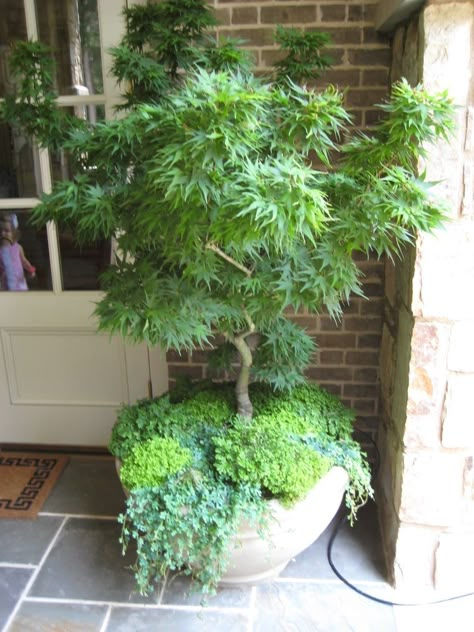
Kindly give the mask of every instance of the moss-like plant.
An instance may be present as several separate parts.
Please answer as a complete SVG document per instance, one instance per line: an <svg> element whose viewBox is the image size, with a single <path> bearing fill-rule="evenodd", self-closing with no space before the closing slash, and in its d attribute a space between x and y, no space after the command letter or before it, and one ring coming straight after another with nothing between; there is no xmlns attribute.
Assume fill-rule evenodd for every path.
<svg viewBox="0 0 474 632"><path fill-rule="evenodd" d="M120 478L125 488L129 490L147 487L156 487L164 483L168 477L177 473L190 464L191 460L191 450L181 447L177 441L170 437L162 437L156 436L146 442L135 444L131 452L123 462L120 472Z"/></svg>
<svg viewBox="0 0 474 632"><path fill-rule="evenodd" d="M332 464L331 460L310 447L297 441L288 430L284 432L281 424L277 423L279 417L260 415L257 424L250 425L240 419L236 420L231 428L222 436L217 437L213 442L216 448L215 467L219 474L235 483L240 481L260 486L263 493L279 500L283 505L290 506L297 500L303 497L330 468Z"/></svg>

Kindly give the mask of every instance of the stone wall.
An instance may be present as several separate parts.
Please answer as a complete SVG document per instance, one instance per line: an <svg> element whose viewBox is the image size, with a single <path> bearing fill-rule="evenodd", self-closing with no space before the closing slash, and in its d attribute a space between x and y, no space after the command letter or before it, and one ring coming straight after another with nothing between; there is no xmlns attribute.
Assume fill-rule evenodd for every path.
<svg viewBox="0 0 474 632"><path fill-rule="evenodd" d="M392 76L408 75L414 84L421 79L430 92L447 89L458 106L456 132L450 143L441 143L429 153L424 165L429 180L441 182L435 191L448 201L450 220L442 230L420 239L403 264L386 268L386 305L381 357L382 377L382 422L379 435L382 464L377 491L391 578L398 587L447 589L452 593L474 590L474 414L470 396L474 391L474 203L473 185L474 165L474 2L437 2L431 3L395 33Z"/></svg>
<svg viewBox="0 0 474 632"><path fill-rule="evenodd" d="M262 71L268 70L278 57L278 51L273 42L273 33L277 24L322 30L330 34L334 44L327 50L335 63L320 81L321 85L331 82L346 90L346 103L357 127L368 127L380 116L373 104L381 101L387 94L390 54L390 39L376 33L374 27L376 0L360 3L356 1L256 0L211 0L221 25L218 29L218 34L246 40L244 46L252 52L257 68ZM336 324L326 315L314 315L303 312L296 314L294 319L316 338L319 348L312 365L308 370L308 377L322 384L356 410L363 429L374 433L378 422L378 364L383 305L383 263L361 260L360 265L365 275L364 289L370 301L355 297L347 308L342 323ZM168 353L171 386L177 377L186 374L198 379L206 375L206 352L198 351L191 356Z"/></svg>

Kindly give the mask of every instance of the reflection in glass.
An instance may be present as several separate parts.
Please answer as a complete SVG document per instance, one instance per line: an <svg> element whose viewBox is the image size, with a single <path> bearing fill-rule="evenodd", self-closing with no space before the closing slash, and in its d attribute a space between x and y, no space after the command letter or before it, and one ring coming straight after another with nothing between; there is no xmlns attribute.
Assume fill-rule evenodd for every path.
<svg viewBox="0 0 474 632"><path fill-rule="evenodd" d="M31 141L24 136L19 130L13 128L7 124L0 124L0 198L36 197L41 194L41 183L37 149L33 148Z"/></svg>
<svg viewBox="0 0 474 632"><path fill-rule="evenodd" d="M10 44L16 40L27 40L25 16L23 7L23 3L16 0L0 0L0 98L14 91L8 68L8 59L10 52Z"/></svg>
<svg viewBox="0 0 474 632"><path fill-rule="evenodd" d="M75 243L73 234L69 231L61 231L59 236L61 265L62 266L63 288L66 290L96 290L100 289L99 275L103 272L110 263L111 255L111 244L110 240L103 240L80 247Z"/></svg>
<svg viewBox="0 0 474 632"><path fill-rule="evenodd" d="M50 151L50 162L53 182L63 180L68 180L73 178L77 171L71 158L68 152L62 150L58 151ZM104 105L79 105L72 107L62 108L71 114L88 121L92 124L105 120L105 109Z"/></svg>
<svg viewBox="0 0 474 632"><path fill-rule="evenodd" d="M36 5L39 30L39 39L53 50L57 68L56 87L59 93L65 95L72 94L83 95L103 93L103 83L100 50L100 39L97 6L97 0L37 0Z"/></svg>
<svg viewBox="0 0 474 632"><path fill-rule="evenodd" d="M52 286L46 229L37 230L28 223L28 212L23 210L0 210L0 291L51 290Z"/></svg>

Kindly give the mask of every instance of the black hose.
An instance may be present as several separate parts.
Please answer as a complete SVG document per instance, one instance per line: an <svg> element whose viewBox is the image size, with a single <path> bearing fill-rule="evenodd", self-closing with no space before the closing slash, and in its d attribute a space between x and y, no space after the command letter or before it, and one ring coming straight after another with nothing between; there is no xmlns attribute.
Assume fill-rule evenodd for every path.
<svg viewBox="0 0 474 632"><path fill-rule="evenodd" d="M363 591L346 579L339 571L336 567L332 559L332 548L340 529L347 520L347 515L342 515L335 527L328 543L327 550L327 556L328 562L332 570L338 578L341 581L352 590L364 597L378 603L390 606L417 606L432 605L451 601L472 596L474 595L474 592L454 596L438 600L432 601L412 603L404 602L395 602L388 600L382 599ZM357 429L357 431L367 437L375 448L376 454L376 461L374 469L374 476L377 475L380 465L380 454L376 443L369 434L361 430Z"/></svg>

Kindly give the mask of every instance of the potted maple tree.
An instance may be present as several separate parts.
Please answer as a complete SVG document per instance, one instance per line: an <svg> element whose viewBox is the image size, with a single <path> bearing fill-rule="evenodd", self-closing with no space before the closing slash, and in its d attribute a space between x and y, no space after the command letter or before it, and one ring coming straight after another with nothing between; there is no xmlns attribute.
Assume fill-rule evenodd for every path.
<svg viewBox="0 0 474 632"><path fill-rule="evenodd" d="M336 476L338 491L326 524L337 509L347 481L349 475L348 501L352 510L371 493L368 468L363 454L351 437L352 417L335 398L314 386L305 385L304 371L315 350L315 341L288 316L301 306L314 313L324 309L337 319L352 293L363 293L353 254L398 256L419 231L432 231L443 219L443 205L434 198L416 167L427 143L450 134L452 107L447 95L432 95L403 81L393 86L390 100L380 106L386 115L368 134L348 134L350 118L335 87L309 88L329 62L321 51L328 41L327 35L279 28L275 37L286 55L270 77L256 76L246 55L231 42L216 43L203 37L215 23L204 0L169 0L125 10L127 31L121 45L113 50L115 74L124 91L121 117L91 127L55 107L48 53L39 43L18 44L10 61L19 78L19 92L1 107L4 118L25 128L41 145L67 148L77 170L74 179L57 183L33 213L37 225L52 220L72 228L79 242L114 237L116 245L115 262L101 278L104 294L96 309L101 328L134 341L184 351L211 347L210 362L219 375L239 364L235 383L190 385L186 389L121 410L110 448L122 460L121 479L130 492L124 521L124 541L138 541L137 581L144 592L165 572L183 567L210 591L228 566L229 543L237 540L243 517L268 533L272 512L267 501L275 497L288 506L310 494L315 484ZM250 581L277 573L287 561L275 563L271 570L249 573ZM33 82L26 79L33 63L38 70Z"/></svg>

